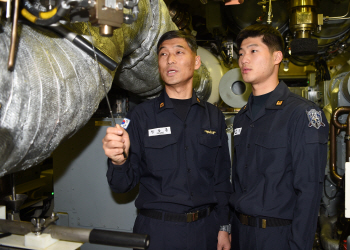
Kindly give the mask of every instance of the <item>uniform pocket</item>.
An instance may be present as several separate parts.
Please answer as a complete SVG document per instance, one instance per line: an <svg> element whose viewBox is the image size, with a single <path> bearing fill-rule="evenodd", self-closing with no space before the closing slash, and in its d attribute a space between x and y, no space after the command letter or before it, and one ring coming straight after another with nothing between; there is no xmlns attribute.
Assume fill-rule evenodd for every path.
<svg viewBox="0 0 350 250"><path fill-rule="evenodd" d="M278 172L285 171L285 163L287 155L287 150L288 142L287 137L276 134L272 135L268 135L260 134L257 138L255 143L256 151L256 159L258 163L262 165L262 168L258 168L261 173L270 172Z"/></svg>
<svg viewBox="0 0 350 250"><path fill-rule="evenodd" d="M150 171L159 171L163 170L174 169L177 165L177 161L178 157L177 152L177 139L172 135L161 135L157 136L147 137L144 139L145 155L147 166Z"/></svg>
<svg viewBox="0 0 350 250"><path fill-rule="evenodd" d="M199 166L202 168L210 168L214 169L217 154L220 146L221 146L221 142L220 138L216 135L206 134L208 135L199 135L198 137L198 141L199 145L198 150Z"/></svg>

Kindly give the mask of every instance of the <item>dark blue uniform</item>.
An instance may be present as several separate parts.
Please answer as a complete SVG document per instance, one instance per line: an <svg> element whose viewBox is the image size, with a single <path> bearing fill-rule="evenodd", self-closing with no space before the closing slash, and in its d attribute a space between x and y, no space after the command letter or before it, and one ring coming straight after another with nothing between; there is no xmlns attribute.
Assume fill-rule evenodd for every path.
<svg viewBox="0 0 350 250"><path fill-rule="evenodd" d="M230 174L230 161L228 149L228 139L225 130L226 126L222 112L210 103L200 100L193 94L191 101L191 106L184 121L178 117L172 102L164 90L159 97L148 101L136 106L129 117L130 123L127 129L131 141L130 156L126 163L121 166L115 166L109 160L107 176L109 184L114 192L127 192L140 182L139 195L134 203L140 211L158 211L163 213L160 217L153 214L153 218L139 214L135 223L134 232L149 234L151 241L149 249L169 250L174 249L193 249L210 250L216 248L219 225L229 225L229 210L228 201L232 188L229 180ZM184 214L193 211L202 211L210 208L214 209L209 215L193 222L186 222L167 220L165 213L178 214Z"/></svg>
<svg viewBox="0 0 350 250"><path fill-rule="evenodd" d="M282 80L270 95L264 107L252 119L251 110L252 95L249 99L247 105L242 108L235 118L233 126L234 132L233 184L234 190L230 200L230 204L234 210L233 222L232 249L249 250L270 250L277 249L281 250L312 249L321 195L327 157L328 124L323 112L313 103L289 91L288 88Z"/></svg>

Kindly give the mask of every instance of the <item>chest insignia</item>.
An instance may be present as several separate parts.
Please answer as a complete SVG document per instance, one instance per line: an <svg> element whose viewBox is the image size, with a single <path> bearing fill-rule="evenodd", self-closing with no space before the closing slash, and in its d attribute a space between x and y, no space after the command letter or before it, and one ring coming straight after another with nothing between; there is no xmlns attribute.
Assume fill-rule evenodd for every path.
<svg viewBox="0 0 350 250"><path fill-rule="evenodd" d="M284 101L280 100L276 102L276 106L281 106L283 102Z"/></svg>
<svg viewBox="0 0 350 250"><path fill-rule="evenodd" d="M241 133L242 128L243 127L234 129L234 136L242 134Z"/></svg>
<svg viewBox="0 0 350 250"><path fill-rule="evenodd" d="M325 127L325 125L322 121L322 118L321 111L318 111L314 109L309 110L311 111L306 111L309 122L308 127L316 127L314 128L318 129L322 126Z"/></svg>
<svg viewBox="0 0 350 250"><path fill-rule="evenodd" d="M125 129L127 129L127 127L128 127L130 123L130 119L126 118L124 118L120 126Z"/></svg>
<svg viewBox="0 0 350 250"><path fill-rule="evenodd" d="M213 136L216 132L217 131L206 130L203 131L207 133L208 134L212 134Z"/></svg>

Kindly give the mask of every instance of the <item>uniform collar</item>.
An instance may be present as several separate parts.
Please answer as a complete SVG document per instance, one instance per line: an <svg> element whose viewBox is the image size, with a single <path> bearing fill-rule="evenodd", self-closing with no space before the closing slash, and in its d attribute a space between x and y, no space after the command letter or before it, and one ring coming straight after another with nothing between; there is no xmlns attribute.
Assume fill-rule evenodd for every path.
<svg viewBox="0 0 350 250"><path fill-rule="evenodd" d="M290 91L285 83L281 80L277 86L272 92L265 104L265 109L283 109L286 103L286 100L290 93ZM244 114L250 107L252 103L252 93L251 93L248 100L247 104L241 109Z"/></svg>
<svg viewBox="0 0 350 250"><path fill-rule="evenodd" d="M268 99L265 106L266 109L283 109L286 104L286 101L290 93L291 93L287 85L282 81L281 80L275 89L271 94L271 95Z"/></svg>
<svg viewBox="0 0 350 250"><path fill-rule="evenodd" d="M164 89L163 90L158 98L158 104L157 102L158 110L157 112L160 112L168 108L174 108L173 104L171 100ZM193 89L191 100L191 106L195 104L197 104L203 107L205 107L204 101L199 99L196 94L194 90Z"/></svg>

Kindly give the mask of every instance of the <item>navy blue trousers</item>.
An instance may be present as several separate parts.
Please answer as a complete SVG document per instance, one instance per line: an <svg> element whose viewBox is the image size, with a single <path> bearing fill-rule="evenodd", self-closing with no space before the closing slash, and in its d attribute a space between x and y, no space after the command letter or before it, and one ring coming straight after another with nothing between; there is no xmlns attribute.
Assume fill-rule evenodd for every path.
<svg viewBox="0 0 350 250"><path fill-rule="evenodd" d="M231 250L290 250L289 244L289 240L291 236L291 225L286 226L261 228L253 227L241 224L236 215L233 213L232 230Z"/></svg>
<svg viewBox="0 0 350 250"><path fill-rule="evenodd" d="M214 210L208 217L201 219L197 221L188 223L184 222L172 222L161 220L153 219L139 214L136 219L134 227L134 233L145 234L150 235L150 245L148 250L217 250L217 238L219 230L217 215Z"/></svg>

